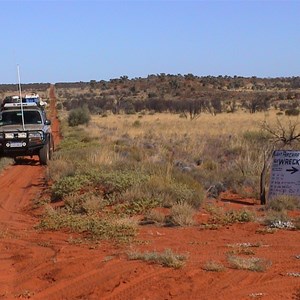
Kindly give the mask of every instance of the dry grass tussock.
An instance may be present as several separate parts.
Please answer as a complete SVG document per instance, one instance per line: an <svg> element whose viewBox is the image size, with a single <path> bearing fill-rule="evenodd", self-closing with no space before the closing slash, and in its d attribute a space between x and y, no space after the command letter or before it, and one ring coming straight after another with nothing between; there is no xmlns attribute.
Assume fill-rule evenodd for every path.
<svg viewBox="0 0 300 300"><path fill-rule="evenodd" d="M225 268L223 264L219 262L212 260L208 261L207 261L203 267L203 268L205 271L216 272L221 272L225 270Z"/></svg>
<svg viewBox="0 0 300 300"><path fill-rule="evenodd" d="M177 269L183 267L187 258L187 255L179 254L174 253L171 249L167 249L163 252L146 252L142 253L137 251L128 253L128 258L131 260L141 260L152 263L156 263L166 267L171 267Z"/></svg>
<svg viewBox="0 0 300 300"><path fill-rule="evenodd" d="M238 256L228 256L227 260L232 268L236 269L247 270L258 272L263 272L267 270L271 265L271 262L267 260L262 258L254 257L246 258Z"/></svg>

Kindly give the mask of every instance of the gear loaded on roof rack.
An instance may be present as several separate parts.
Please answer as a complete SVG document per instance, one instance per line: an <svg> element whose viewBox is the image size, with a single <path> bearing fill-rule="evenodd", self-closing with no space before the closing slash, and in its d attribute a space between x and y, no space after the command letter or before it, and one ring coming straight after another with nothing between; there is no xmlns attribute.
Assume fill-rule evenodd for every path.
<svg viewBox="0 0 300 300"><path fill-rule="evenodd" d="M31 95L26 95L21 101L19 96L6 97L2 103L0 113L0 156L5 157L11 157L16 159L21 156L29 156L38 155L41 164L47 164L52 155L54 148L53 139L50 126L51 122L47 119L45 109L46 103L42 101L36 93Z"/></svg>

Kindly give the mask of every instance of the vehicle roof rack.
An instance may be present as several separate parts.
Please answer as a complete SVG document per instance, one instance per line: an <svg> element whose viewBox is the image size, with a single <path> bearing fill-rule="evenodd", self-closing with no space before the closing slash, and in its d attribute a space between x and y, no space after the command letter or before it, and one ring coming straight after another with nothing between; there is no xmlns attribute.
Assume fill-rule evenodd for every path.
<svg viewBox="0 0 300 300"><path fill-rule="evenodd" d="M25 103L27 102L23 103L20 102L16 103L4 103L2 107L3 109L12 108L21 108L21 104L23 107L23 108L34 107L38 107L37 103L33 102Z"/></svg>
<svg viewBox="0 0 300 300"><path fill-rule="evenodd" d="M22 105L19 96L12 96L6 97L2 103L1 108L1 110L18 108L19 109L22 107L26 109L27 108L31 108L36 107L41 109L45 108L47 103L41 100L38 94L33 94L29 95L25 95L25 97L22 97Z"/></svg>

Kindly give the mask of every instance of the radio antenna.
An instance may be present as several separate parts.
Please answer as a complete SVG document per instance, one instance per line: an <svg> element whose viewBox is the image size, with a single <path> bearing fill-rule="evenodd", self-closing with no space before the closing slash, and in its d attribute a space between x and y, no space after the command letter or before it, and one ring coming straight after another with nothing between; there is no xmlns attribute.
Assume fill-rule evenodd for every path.
<svg viewBox="0 0 300 300"><path fill-rule="evenodd" d="M23 107L22 94L21 86L20 73L20 69L18 64L17 67L18 79L19 93L20 101L21 101L20 105L21 111L22 125L24 132L25 130L24 113Z"/></svg>

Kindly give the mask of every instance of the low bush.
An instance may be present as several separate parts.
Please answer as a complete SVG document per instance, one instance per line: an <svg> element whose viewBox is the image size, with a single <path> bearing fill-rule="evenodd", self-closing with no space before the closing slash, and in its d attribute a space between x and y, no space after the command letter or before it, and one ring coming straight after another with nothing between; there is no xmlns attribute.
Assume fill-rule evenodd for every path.
<svg viewBox="0 0 300 300"><path fill-rule="evenodd" d="M255 215L253 211L250 211L246 209L241 209L243 210L230 210L226 212L225 211L224 222L227 223L241 223L250 222L255 220Z"/></svg>
<svg viewBox="0 0 300 300"><path fill-rule="evenodd" d="M224 265L218 262L211 260L209 261L207 261L203 267L204 270L206 271L217 272L221 272L225 270L225 269Z"/></svg>
<svg viewBox="0 0 300 300"><path fill-rule="evenodd" d="M87 125L89 122L91 117L88 109L87 106L83 106L85 107L73 109L69 112L68 121L69 126L74 127L74 126L83 125Z"/></svg>
<svg viewBox="0 0 300 300"><path fill-rule="evenodd" d="M103 198L101 194L96 194L95 192L89 191L91 192L83 193L76 193L65 197L64 202L66 210L71 213L76 214L86 214L99 212L102 209L108 204L106 200L104 199Z"/></svg>
<svg viewBox="0 0 300 300"><path fill-rule="evenodd" d="M184 179L175 176L171 179L166 178L164 174L162 175L158 174L154 174L148 178L150 180L145 181L141 187L141 190L150 197L154 199L164 207L170 208L174 205L180 203L187 203L194 208L198 209L202 203L204 198L204 192L201 184L200 184L193 179L192 178Z"/></svg>
<svg viewBox="0 0 300 300"><path fill-rule="evenodd" d="M123 194L122 194L121 198L122 204L118 205L115 209L114 211L117 213L123 213L127 215L143 214L146 213L153 208L154 208L161 205L160 204L159 200L148 195L139 190L138 191L138 187L134 187L136 188L131 189Z"/></svg>
<svg viewBox="0 0 300 300"><path fill-rule="evenodd" d="M213 223L221 224L223 225L237 223L242 223L254 221L256 218L256 216L254 212L246 209L236 210L231 210L225 211L222 208L211 205L206 207L206 210L211 213L212 216L211 221Z"/></svg>
<svg viewBox="0 0 300 300"><path fill-rule="evenodd" d="M61 199L65 196L75 192L79 190L90 182L89 178L85 175L76 175L72 176L69 176L63 177L53 184L52 188L51 189L51 197L52 201L56 201Z"/></svg>
<svg viewBox="0 0 300 300"><path fill-rule="evenodd" d="M271 264L271 262L265 259L255 257L247 258L236 256L228 256L228 261L231 267L235 269L248 270L258 272L263 272L267 270L267 269Z"/></svg>
<svg viewBox="0 0 300 300"><path fill-rule="evenodd" d="M169 267L177 269L183 267L188 256L174 253L171 249L166 249L165 251L161 253L157 252L147 252L143 253L137 252L132 252L128 253L128 258L131 260L141 260L152 263L156 263L166 267Z"/></svg>
<svg viewBox="0 0 300 300"><path fill-rule="evenodd" d="M130 219L118 219L102 218L96 215L76 215L68 213L66 210L55 210L51 207L47 209L46 213L37 228L44 230L53 230L68 229L72 232L85 233L89 238L96 239L105 239L117 241L128 241L136 236L137 232L137 223Z"/></svg>
<svg viewBox="0 0 300 300"><path fill-rule="evenodd" d="M159 211L152 209L151 210L147 212L143 221L142 222L143 224L152 223L158 224L161 225L165 223L165 218L166 218L165 214Z"/></svg>

